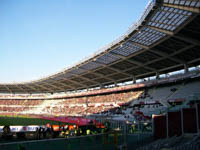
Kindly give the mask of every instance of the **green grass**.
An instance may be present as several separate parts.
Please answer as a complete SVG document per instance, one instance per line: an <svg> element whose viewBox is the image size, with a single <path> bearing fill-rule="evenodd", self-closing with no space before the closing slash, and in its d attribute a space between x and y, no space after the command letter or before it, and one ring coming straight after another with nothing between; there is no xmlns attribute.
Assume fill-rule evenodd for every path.
<svg viewBox="0 0 200 150"><path fill-rule="evenodd" d="M0 124L1 126L10 125L46 125L48 123L56 125L61 124L67 124L65 123L54 121L47 120L43 119L35 118L17 117L1 116L0 116Z"/></svg>

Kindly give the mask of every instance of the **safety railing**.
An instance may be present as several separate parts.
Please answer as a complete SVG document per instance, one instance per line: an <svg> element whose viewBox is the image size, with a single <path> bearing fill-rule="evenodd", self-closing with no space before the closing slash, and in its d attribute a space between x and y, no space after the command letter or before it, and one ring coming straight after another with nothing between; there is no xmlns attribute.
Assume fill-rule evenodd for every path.
<svg viewBox="0 0 200 150"><path fill-rule="evenodd" d="M111 150L119 149L123 147L135 147L135 148L139 147L143 144L151 142L153 138L151 134L138 133L134 134L127 134L125 135L123 131L114 131L108 133L92 135L84 136L79 136L67 138L44 139L40 140L24 141L19 141L15 142L9 141L4 141L4 143L0 142L0 150L12 150L16 149L23 150L47 150L45 149L52 150L58 149L61 150Z"/></svg>

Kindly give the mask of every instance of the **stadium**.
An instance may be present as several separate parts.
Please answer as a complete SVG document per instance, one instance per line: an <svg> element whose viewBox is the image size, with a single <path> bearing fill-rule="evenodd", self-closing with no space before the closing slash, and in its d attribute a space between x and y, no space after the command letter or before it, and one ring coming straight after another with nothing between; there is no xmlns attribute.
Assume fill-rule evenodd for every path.
<svg viewBox="0 0 200 150"><path fill-rule="evenodd" d="M195 150L200 148L200 50L200 0L150 0L142 15L137 22L132 25L125 34L96 52L92 55L74 65L67 68L62 71L34 81L14 83L0 83L0 149L4 150L21 149L31 150L38 149L46 149L50 150L59 149L75 150L84 149L139 149L137 150L150 149Z"/></svg>

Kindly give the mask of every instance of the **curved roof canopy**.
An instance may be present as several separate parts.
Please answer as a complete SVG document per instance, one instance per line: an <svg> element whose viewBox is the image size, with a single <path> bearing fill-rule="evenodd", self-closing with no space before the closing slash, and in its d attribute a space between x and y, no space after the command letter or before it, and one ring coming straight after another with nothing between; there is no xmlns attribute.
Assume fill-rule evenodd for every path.
<svg viewBox="0 0 200 150"><path fill-rule="evenodd" d="M84 89L118 83L146 77L178 70L188 67L198 65L200 64L200 14L200 0L153 0L150 1L141 17L136 24L133 24L125 34L113 42L98 51L98 52L84 60L60 72L38 80L28 82L11 84L11 83L0 84L0 93L46 93L63 92Z"/></svg>

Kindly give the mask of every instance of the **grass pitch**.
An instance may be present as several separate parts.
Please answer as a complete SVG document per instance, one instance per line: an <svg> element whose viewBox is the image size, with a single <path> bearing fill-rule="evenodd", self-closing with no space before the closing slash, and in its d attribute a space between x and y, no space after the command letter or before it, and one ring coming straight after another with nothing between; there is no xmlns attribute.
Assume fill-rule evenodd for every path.
<svg viewBox="0 0 200 150"><path fill-rule="evenodd" d="M16 117L11 116L13 117L5 116L0 116L0 126L11 125L24 125L22 126L31 125L46 125L48 123L55 125L63 124L67 124L65 123L54 121L48 120L37 118L20 117L16 116Z"/></svg>

